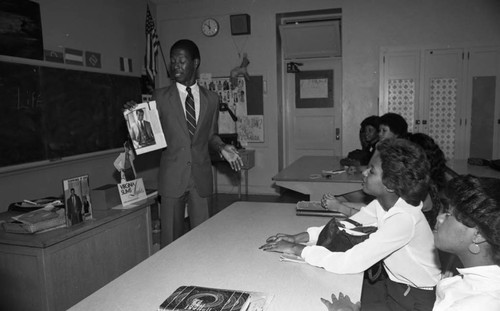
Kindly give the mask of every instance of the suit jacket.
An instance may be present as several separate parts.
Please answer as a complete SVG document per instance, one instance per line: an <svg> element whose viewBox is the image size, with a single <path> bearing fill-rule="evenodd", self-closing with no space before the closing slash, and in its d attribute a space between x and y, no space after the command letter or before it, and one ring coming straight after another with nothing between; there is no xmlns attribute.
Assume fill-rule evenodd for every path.
<svg viewBox="0 0 500 311"><path fill-rule="evenodd" d="M210 196L213 192L213 182L211 162L209 148L216 150L223 143L218 134L219 99L217 94L200 86L200 110L196 130L192 142L190 137L180 96L175 83L167 87L156 90L153 96L157 103L161 123L167 144L161 156L159 175L159 194L168 197L180 197L186 190L192 173L196 188L201 197Z"/></svg>

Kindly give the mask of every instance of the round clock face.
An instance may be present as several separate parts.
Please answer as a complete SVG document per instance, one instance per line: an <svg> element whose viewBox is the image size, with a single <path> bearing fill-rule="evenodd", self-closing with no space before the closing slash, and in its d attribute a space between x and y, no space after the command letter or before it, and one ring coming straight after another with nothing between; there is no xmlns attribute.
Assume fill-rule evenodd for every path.
<svg viewBox="0 0 500 311"><path fill-rule="evenodd" d="M219 29L219 25L217 21L215 19L209 18L207 19L205 19L202 23L202 27L201 29L203 34L210 37L213 36L214 36L218 33Z"/></svg>

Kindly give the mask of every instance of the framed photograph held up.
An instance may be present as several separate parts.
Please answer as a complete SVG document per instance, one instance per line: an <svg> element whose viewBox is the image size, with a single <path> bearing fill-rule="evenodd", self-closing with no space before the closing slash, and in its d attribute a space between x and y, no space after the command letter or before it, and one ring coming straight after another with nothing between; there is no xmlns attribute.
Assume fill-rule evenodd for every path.
<svg viewBox="0 0 500 311"><path fill-rule="evenodd" d="M137 155L164 148L168 145L167 144L161 125L155 100L148 102L144 102L139 104L133 108L124 111L124 116L126 120L128 131L135 151Z"/></svg>
<svg viewBox="0 0 500 311"><path fill-rule="evenodd" d="M64 201L66 212L66 222L68 227L72 226L87 220L92 219L92 208L90 196L90 192L89 175L83 175L81 176L75 177L63 180Z"/></svg>

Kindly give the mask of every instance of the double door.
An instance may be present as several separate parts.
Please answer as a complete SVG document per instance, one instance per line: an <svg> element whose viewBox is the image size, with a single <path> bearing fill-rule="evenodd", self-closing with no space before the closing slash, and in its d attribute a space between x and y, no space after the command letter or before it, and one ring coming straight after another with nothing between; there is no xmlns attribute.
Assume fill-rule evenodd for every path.
<svg viewBox="0 0 500 311"><path fill-rule="evenodd" d="M489 159L500 158L499 142L500 138L500 47L480 47L478 48L454 48L430 49L411 48L382 48L380 63L380 114L387 112L395 112L401 114L408 122L410 131L426 133L435 139L448 159L466 159L470 157L477 157Z"/></svg>

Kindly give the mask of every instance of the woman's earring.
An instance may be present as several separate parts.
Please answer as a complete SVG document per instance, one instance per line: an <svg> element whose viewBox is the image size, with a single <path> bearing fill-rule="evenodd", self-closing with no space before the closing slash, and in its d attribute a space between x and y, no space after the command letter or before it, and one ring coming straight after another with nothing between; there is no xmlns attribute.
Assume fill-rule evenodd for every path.
<svg viewBox="0 0 500 311"><path fill-rule="evenodd" d="M480 249L479 245L474 242L473 242L468 246L468 250L473 254L478 254L480 253Z"/></svg>

